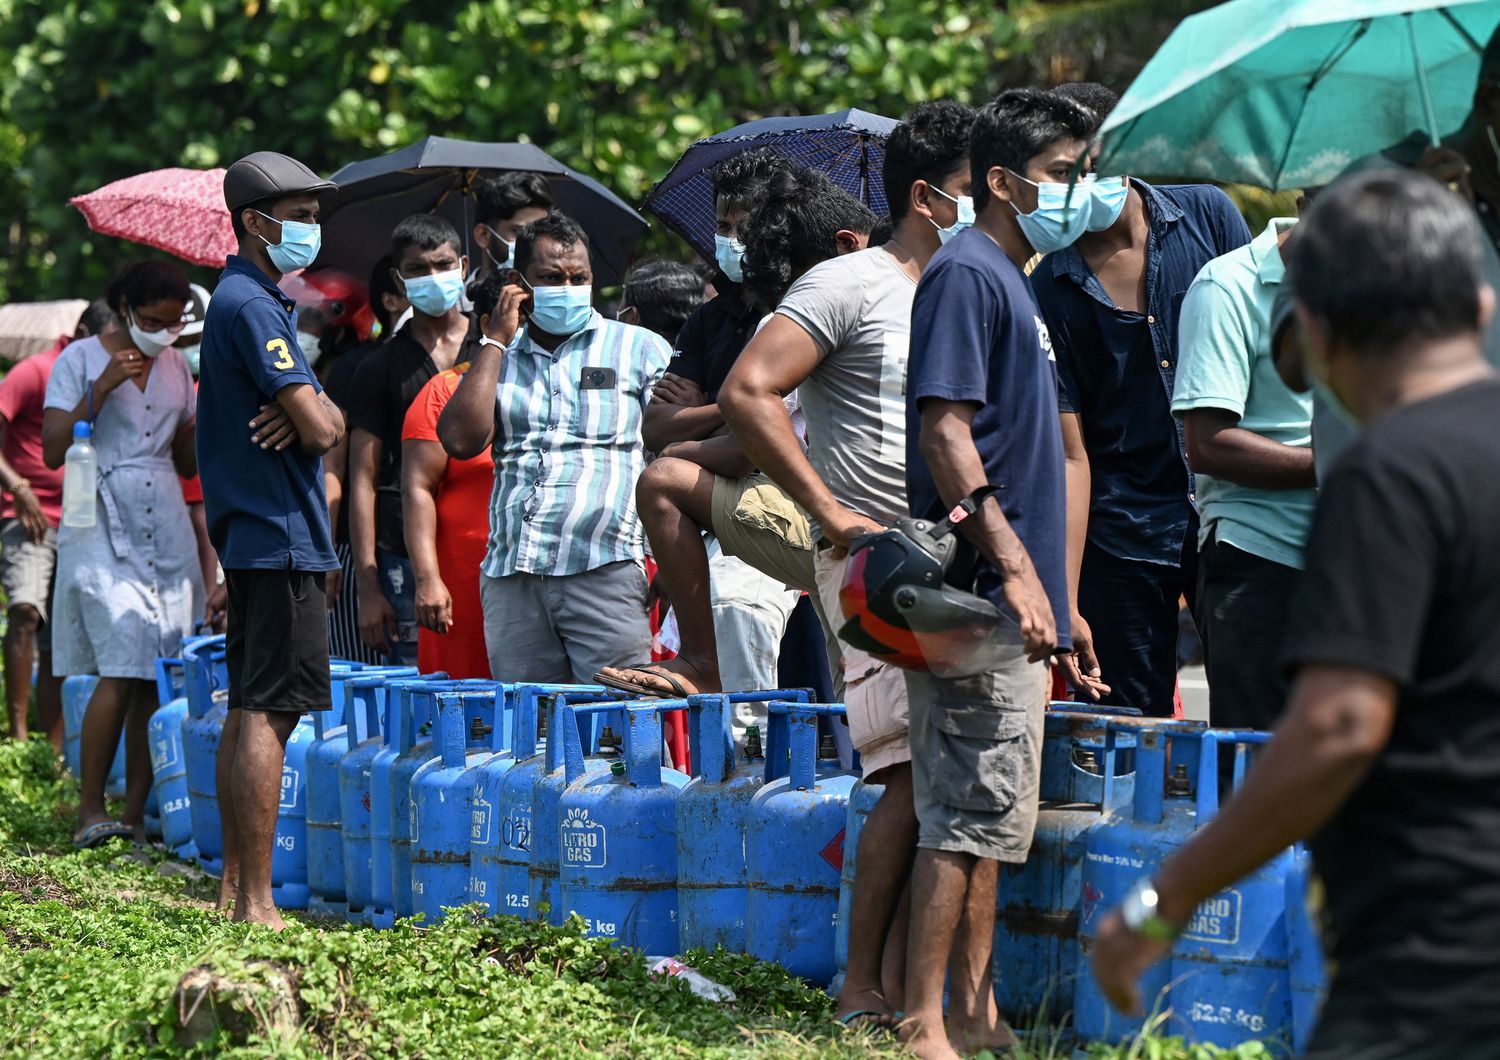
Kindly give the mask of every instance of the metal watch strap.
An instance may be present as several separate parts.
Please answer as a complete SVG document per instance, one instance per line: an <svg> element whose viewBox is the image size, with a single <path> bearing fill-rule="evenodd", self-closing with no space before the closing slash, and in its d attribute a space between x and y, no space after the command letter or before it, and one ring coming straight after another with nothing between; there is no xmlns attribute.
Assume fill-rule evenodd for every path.
<svg viewBox="0 0 1500 1060"><path fill-rule="evenodd" d="M1157 896L1153 881L1148 878L1142 878L1132 885L1121 904L1121 915L1127 928L1134 933L1155 941L1170 943L1176 940L1183 928L1159 915Z"/></svg>

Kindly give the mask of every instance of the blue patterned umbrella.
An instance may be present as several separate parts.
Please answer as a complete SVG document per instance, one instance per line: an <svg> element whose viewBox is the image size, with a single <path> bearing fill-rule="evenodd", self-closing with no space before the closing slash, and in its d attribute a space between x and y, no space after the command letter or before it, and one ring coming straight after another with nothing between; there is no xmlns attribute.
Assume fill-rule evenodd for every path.
<svg viewBox="0 0 1500 1060"><path fill-rule="evenodd" d="M888 211L882 179L885 140L900 122L893 119L853 108L822 115L773 117L745 123L694 143L647 196L644 206L685 239L706 261L714 261L715 200L708 172L722 160L753 148L768 147L799 165L824 171L834 182L869 206L878 215Z"/></svg>

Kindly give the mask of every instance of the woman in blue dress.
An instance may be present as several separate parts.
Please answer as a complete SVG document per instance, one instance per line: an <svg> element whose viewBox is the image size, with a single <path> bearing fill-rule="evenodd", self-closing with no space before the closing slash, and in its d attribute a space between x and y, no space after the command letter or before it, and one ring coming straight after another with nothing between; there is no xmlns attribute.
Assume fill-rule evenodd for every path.
<svg viewBox="0 0 1500 1060"><path fill-rule="evenodd" d="M94 526L60 528L52 615L56 675L95 674L101 679L88 705L82 730L80 818L74 844L88 847L120 834L143 840L144 809L152 778L146 723L158 705L154 677L157 657L178 655L182 638L193 630L195 594L203 592L196 542L178 478L195 474L195 394L189 366L174 345L190 295L187 276L174 264L152 260L127 267L111 284L106 297L125 326L111 334L79 340L65 349L53 368L46 394L43 431L44 460L51 467L62 466L77 421L92 421L92 440L99 466ZM126 748L126 801L120 821L108 818L103 787L123 728Z"/></svg>

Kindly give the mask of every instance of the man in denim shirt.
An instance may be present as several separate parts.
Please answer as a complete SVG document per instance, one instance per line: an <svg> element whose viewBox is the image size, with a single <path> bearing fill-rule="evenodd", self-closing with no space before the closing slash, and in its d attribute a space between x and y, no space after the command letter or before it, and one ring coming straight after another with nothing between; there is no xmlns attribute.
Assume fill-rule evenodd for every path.
<svg viewBox="0 0 1500 1060"><path fill-rule="evenodd" d="M1197 523L1180 431L1169 410L1178 357L1178 312L1187 289L1203 264L1249 242L1249 230L1228 196L1208 185L1152 186L1130 177L1116 216L1095 212L1089 231L1071 246L1048 256L1034 269L1030 280L1056 352L1068 495L1068 565L1074 651L1068 673L1074 687L1109 704L1138 708L1148 715L1172 714L1179 597L1193 595L1196 573Z"/></svg>

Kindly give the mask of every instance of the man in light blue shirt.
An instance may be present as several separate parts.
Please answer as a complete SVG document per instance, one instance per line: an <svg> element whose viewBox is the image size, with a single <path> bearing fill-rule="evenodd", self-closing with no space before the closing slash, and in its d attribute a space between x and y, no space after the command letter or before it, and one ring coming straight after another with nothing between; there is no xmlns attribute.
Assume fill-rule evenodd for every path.
<svg viewBox="0 0 1500 1060"><path fill-rule="evenodd" d="M473 362L439 420L438 435L450 457L467 460L493 447L496 480L490 507L490 536L481 579L486 639L493 677L501 682L588 683L602 667L623 666L650 655L643 537L633 497L643 463L641 420L651 389L672 356L668 344L649 330L603 318L591 305L592 277L586 236L576 223L556 211L520 230L509 281L493 313L480 321L485 333Z"/></svg>
<svg viewBox="0 0 1500 1060"><path fill-rule="evenodd" d="M1181 357L1171 408L1182 420L1189 461L1196 477L1201 526L1197 618L1208 671L1211 722L1216 726L1270 728L1285 703L1287 687L1277 664L1292 596L1316 499L1311 437L1312 396L1291 391L1277 374L1270 348L1272 306L1285 270L1283 250L1296 219L1277 218L1247 246L1210 261L1196 277L1183 302L1180 325Z"/></svg>

